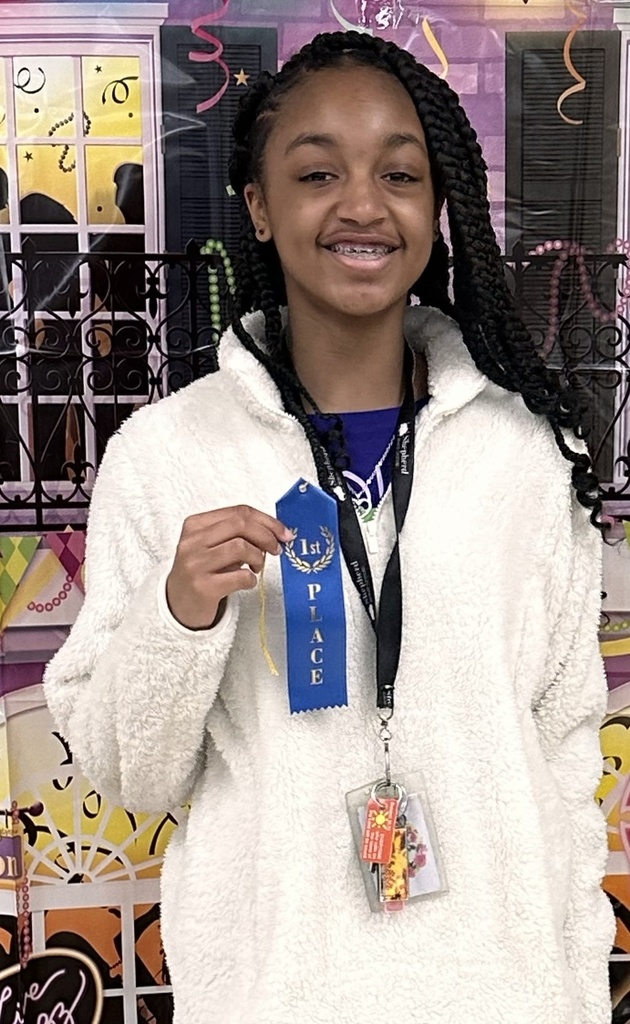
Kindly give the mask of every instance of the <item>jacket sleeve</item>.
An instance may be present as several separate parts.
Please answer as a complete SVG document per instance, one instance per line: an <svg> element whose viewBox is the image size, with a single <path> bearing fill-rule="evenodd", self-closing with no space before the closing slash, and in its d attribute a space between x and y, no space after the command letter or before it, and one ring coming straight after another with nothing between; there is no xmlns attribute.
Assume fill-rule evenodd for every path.
<svg viewBox="0 0 630 1024"><path fill-rule="evenodd" d="M210 631L187 631L165 610L164 581L175 553L162 550L151 507L144 496L124 433L115 435L110 441L97 477L89 515L86 545L86 593L84 603L67 640L48 665L44 677L45 696L53 718L88 778L108 799L133 811L164 811L178 808L187 801L205 759L205 720L217 693L235 633L238 603L231 599L220 623Z"/></svg>
<svg viewBox="0 0 630 1024"><path fill-rule="evenodd" d="M554 775L570 821L572 854L569 903L564 930L567 961L577 986L580 1004L580 1024L610 1024L611 1016L608 959L616 930L612 908L601 886L607 863L607 825L594 796L604 768L598 732L606 709L607 687L598 639L601 598L602 541L600 535L590 522L587 511L573 499L573 512L564 522L571 522L554 555L556 604L550 620L554 625L546 678L551 681L533 711L545 757Z"/></svg>

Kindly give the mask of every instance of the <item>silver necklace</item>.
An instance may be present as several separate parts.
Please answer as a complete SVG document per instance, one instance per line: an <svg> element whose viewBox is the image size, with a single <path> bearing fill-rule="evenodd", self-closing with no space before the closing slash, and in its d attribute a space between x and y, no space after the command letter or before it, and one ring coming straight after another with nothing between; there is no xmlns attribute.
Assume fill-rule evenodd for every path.
<svg viewBox="0 0 630 1024"><path fill-rule="evenodd" d="M366 486L370 486L374 479L377 473L381 468L383 464L390 452L393 446L396 434L395 430L386 448L378 462L376 463L372 472L368 479L365 482Z"/></svg>
<svg viewBox="0 0 630 1024"><path fill-rule="evenodd" d="M374 512L374 506L370 486L381 469L384 462L392 449L396 435L396 430L393 435L369 477L364 481L350 471L344 473L349 486L353 504L360 519L371 518Z"/></svg>

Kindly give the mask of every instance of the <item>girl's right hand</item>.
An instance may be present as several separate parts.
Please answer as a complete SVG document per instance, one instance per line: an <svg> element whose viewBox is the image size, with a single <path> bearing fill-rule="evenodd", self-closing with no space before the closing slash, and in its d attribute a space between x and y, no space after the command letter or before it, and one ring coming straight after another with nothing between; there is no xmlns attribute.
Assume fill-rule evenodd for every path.
<svg viewBox="0 0 630 1024"><path fill-rule="evenodd" d="M244 505L189 516L184 522L173 565L166 582L166 596L171 613L183 626L192 630L210 629L220 619L227 596L237 591L256 588L257 575L262 571L266 554L280 555L281 544L292 539L293 533L278 520L260 511Z"/></svg>

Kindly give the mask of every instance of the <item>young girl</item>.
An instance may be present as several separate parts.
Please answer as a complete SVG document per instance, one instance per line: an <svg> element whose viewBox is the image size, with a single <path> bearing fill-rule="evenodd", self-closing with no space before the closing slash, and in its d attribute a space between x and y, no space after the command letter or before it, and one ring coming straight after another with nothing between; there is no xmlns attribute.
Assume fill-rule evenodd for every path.
<svg viewBox="0 0 630 1024"><path fill-rule="evenodd" d="M86 601L69 639L47 669L46 690L52 712L88 776L110 799L132 810L191 809L168 848L163 869L162 933L174 990L176 1024L372 1024L389 1018L401 1024L604 1024L611 1018L606 967L614 920L600 885L606 858L605 824L593 798L601 768L598 733L606 689L597 640L600 582L597 483L579 433L580 403L543 365L512 309L488 210L485 167L476 138L451 88L393 44L361 33L320 35L273 76L265 74L247 91L236 119L231 183L244 208L234 324L221 341L220 371L135 414L111 440L98 476L90 515ZM284 619L300 602L282 587L281 565L303 561L303 587L321 579L293 543L298 523L276 515L276 502L300 481L292 496L333 496L340 530L325 547L329 563L340 544L341 588L327 612L343 646L310 683L336 672L342 696L296 715ZM374 794L378 809L393 792L399 829L406 830L401 779L422 772L424 825L404 833L418 878L431 857L440 879L425 899L407 900L403 882L391 913L380 912L384 869L363 873L345 795L384 778L383 747L391 735L391 785ZM440 215L446 207L454 266L452 298ZM328 655L314 648L314 667Z"/></svg>

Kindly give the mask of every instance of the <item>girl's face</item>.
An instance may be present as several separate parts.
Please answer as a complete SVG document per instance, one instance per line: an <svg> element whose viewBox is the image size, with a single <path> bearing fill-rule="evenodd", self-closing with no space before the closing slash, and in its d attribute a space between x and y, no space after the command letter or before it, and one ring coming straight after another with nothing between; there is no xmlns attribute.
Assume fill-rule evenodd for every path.
<svg viewBox="0 0 630 1024"><path fill-rule="evenodd" d="M408 291L426 267L437 232L438 214L423 129L410 96L393 75L366 67L354 66L311 73L283 99L270 133L263 159L263 182L246 186L245 195L259 240L274 240L285 277L289 309L319 317L323 314L368 317L405 306Z"/></svg>

